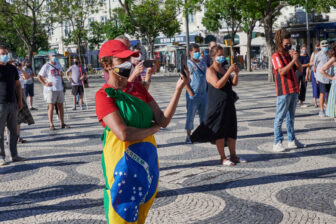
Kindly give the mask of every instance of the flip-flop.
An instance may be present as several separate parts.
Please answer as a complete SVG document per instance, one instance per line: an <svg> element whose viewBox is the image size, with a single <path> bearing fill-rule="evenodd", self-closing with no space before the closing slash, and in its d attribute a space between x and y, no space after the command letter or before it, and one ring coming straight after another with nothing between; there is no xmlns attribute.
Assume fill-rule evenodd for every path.
<svg viewBox="0 0 336 224"><path fill-rule="evenodd" d="M229 159L233 162L236 163L247 163L249 162L245 159L241 157L235 157L238 159L234 160L231 160L231 159L229 156L228 159Z"/></svg>
<svg viewBox="0 0 336 224"><path fill-rule="evenodd" d="M48 129L52 130L56 130L55 126L53 125L48 127L50 128Z"/></svg>
<svg viewBox="0 0 336 224"><path fill-rule="evenodd" d="M70 128L70 126L66 124L62 124L61 127L62 129L66 128Z"/></svg>

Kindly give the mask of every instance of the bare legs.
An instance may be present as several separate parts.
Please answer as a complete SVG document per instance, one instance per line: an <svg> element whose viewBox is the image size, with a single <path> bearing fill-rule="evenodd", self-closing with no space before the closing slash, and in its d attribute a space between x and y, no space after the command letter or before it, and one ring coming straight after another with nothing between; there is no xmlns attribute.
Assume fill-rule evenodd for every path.
<svg viewBox="0 0 336 224"><path fill-rule="evenodd" d="M215 141L217 142L216 143L217 149L220 155L220 160L222 165L225 161L227 161L228 160L225 155L224 149L225 147L225 140L223 139L219 139ZM236 139L230 138L228 138L227 141L228 146L230 154L230 158L235 159L237 159L236 152ZM234 165L234 161L233 164L231 165Z"/></svg>

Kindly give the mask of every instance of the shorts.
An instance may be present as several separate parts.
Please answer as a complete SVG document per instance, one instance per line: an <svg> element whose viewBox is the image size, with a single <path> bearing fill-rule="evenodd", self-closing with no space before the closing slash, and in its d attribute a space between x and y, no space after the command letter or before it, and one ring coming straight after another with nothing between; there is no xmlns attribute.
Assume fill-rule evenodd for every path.
<svg viewBox="0 0 336 224"><path fill-rule="evenodd" d="M320 93L329 93L331 86L331 84L329 83L327 84L319 82L318 84L320 91Z"/></svg>
<svg viewBox="0 0 336 224"><path fill-rule="evenodd" d="M81 85L74 85L76 86L72 86L72 95L76 96L78 92L79 95L83 95L84 91L83 86Z"/></svg>
<svg viewBox="0 0 336 224"><path fill-rule="evenodd" d="M63 103L64 101L64 92L62 91L52 91L48 90L47 93L46 100L48 104L50 104Z"/></svg>
<svg viewBox="0 0 336 224"><path fill-rule="evenodd" d="M30 97L34 97L34 83L30 84L25 84L24 87L25 96L27 97L30 96Z"/></svg>

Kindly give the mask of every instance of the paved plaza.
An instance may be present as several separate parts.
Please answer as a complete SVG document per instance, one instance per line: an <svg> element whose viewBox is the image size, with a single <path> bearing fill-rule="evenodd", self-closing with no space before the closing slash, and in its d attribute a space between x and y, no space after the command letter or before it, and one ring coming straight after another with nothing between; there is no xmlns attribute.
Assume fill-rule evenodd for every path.
<svg viewBox="0 0 336 224"><path fill-rule="evenodd" d="M249 164L239 164L233 167L226 167L219 165L219 156L215 146L207 143L186 145L184 128L186 115L185 96L183 91L177 111L170 125L156 134L161 169L158 194L147 220L148 224L176 224L267 223L321 223L336 224L336 123L330 118L318 118L318 110L312 106L311 82L308 85L307 101L309 108L297 108L295 128L298 139L309 146L304 149L297 149L278 154L272 153L273 135L273 124L276 100L274 83L268 83L266 75L241 75L236 91L241 99L236 104L238 120L238 132L237 151L239 155L249 160ZM22 136L28 143L18 145L19 155L29 158L26 162L12 163L0 168L0 223L27 224L41 223L45 224L58 223L106 223L103 206L103 195L104 181L101 164L102 143L100 139L103 129L98 122L95 114L94 95L103 83L103 79L90 79L90 87L87 92L88 110L71 111L72 97L68 89L66 93L66 123L70 125L71 129L59 129L59 123L55 120L56 131L50 131L48 127L47 106L43 101L41 84L36 83L35 88L36 95L34 105L39 111L32 111L36 124L22 127ZM166 107L174 90L177 77L154 77L150 88L150 92L162 108ZM6 147L7 160L10 151ZM198 117L195 121L195 127L199 122Z"/></svg>

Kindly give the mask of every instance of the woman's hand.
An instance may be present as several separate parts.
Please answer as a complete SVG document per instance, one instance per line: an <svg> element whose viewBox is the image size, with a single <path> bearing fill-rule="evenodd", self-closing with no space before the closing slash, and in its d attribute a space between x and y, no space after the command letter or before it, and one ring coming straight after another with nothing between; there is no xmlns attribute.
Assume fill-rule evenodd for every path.
<svg viewBox="0 0 336 224"><path fill-rule="evenodd" d="M144 72L144 70L143 61L142 61L138 63L135 67L133 71L133 74L131 74L137 77L138 76L143 72Z"/></svg>
<svg viewBox="0 0 336 224"><path fill-rule="evenodd" d="M176 86L176 90L182 90L186 85L189 81L190 75L189 71L186 67L184 70L186 75L184 75L180 73L180 78L177 82Z"/></svg>
<svg viewBox="0 0 336 224"><path fill-rule="evenodd" d="M237 69L237 68L236 64L231 64L231 65L228 70L229 73L231 73Z"/></svg>

